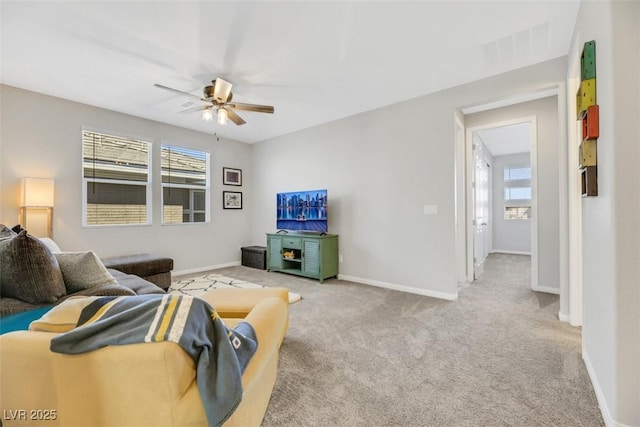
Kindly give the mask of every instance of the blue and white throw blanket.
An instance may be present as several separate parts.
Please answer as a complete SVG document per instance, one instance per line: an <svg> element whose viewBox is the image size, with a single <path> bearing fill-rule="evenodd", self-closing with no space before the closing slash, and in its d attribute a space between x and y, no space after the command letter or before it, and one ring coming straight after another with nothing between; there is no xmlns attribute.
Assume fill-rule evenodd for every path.
<svg viewBox="0 0 640 427"><path fill-rule="evenodd" d="M250 324L242 322L233 330L228 329L213 308L205 301L189 296L169 294L163 295L149 295L110 297L99 297L82 310L76 328L51 340L51 351L66 354L80 354L111 345L166 341L177 343L193 358L197 367L197 384L210 426L219 426L231 415L241 401L242 395L241 375L258 347L254 330Z"/></svg>

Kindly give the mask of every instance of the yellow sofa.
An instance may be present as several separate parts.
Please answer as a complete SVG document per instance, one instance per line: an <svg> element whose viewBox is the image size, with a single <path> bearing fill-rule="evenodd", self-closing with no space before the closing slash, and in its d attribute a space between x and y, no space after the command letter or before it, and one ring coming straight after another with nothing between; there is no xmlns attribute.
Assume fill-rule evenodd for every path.
<svg viewBox="0 0 640 427"><path fill-rule="evenodd" d="M58 333L31 331L13 332L0 336L0 412L3 427L39 425L58 426L207 426L207 421L196 383L195 363L177 344L164 342L111 346L80 355L69 355L54 353L49 350L50 342ZM236 426L260 426L265 413L277 375L279 348L288 325L287 289L241 290L237 292L206 295L205 299L210 300L227 325L232 328L242 320L250 323L256 332L259 347L242 375L243 395L241 403L223 425L227 427ZM245 314L239 311L242 292L251 301L250 305L244 304ZM235 317L224 318L226 300Z"/></svg>

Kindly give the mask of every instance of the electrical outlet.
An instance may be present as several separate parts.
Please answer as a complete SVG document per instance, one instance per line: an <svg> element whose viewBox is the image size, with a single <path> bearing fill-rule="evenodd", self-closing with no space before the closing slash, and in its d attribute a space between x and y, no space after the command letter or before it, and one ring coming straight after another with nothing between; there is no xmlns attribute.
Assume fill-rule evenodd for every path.
<svg viewBox="0 0 640 427"><path fill-rule="evenodd" d="M343 261L343 255L340 254L339 257L339 263L342 263Z"/></svg>

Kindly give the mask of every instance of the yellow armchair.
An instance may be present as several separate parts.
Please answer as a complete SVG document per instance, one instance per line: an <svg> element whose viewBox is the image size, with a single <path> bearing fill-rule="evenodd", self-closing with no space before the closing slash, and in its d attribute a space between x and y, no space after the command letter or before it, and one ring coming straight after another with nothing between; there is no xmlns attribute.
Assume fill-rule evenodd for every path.
<svg viewBox="0 0 640 427"><path fill-rule="evenodd" d="M196 383L195 363L177 344L164 342L111 346L80 355L68 355L50 352L50 340L59 334L54 332L18 331L0 336L0 408L3 427L38 425L55 426L207 426L207 420ZM258 299L245 318L222 318L231 329L241 320L250 323L256 332L259 347L242 375L243 395L241 403L223 425L227 427L238 426L259 426L264 416L276 380L280 344L288 326L288 304L281 298L265 296Z"/></svg>

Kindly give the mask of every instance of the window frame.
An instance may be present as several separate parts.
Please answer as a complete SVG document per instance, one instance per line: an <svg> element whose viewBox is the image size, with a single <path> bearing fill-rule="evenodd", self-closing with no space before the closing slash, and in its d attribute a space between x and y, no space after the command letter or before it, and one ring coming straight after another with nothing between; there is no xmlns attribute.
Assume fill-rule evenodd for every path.
<svg viewBox="0 0 640 427"><path fill-rule="evenodd" d="M160 192L160 214L162 226L177 226L186 225L209 224L211 221L211 152L206 150L184 147L169 143L165 141L160 144L160 181L161 185ZM162 154L165 146L182 150L203 153L205 156L205 185L203 186L188 184L165 183L163 180L162 159ZM165 213L164 194L165 188L171 188L195 190L204 191L205 216L205 220L201 222L192 221L186 222L165 222ZM202 210L198 210L192 209L194 202L193 192L190 192L189 203L189 208L191 219L197 213L202 213Z"/></svg>
<svg viewBox="0 0 640 427"><path fill-rule="evenodd" d="M81 126L80 141L80 145L82 189L82 228L92 229L99 228L145 227L152 225L152 212L153 201L152 197L153 181L153 165L152 161L153 145L153 138L101 129L85 126ZM84 136L85 132L89 132L121 138L136 140L143 142L147 144L147 181L117 180L85 177L84 156ZM92 224L88 224L88 187L90 183L101 183L138 186L145 186L145 201L146 221L142 223Z"/></svg>
<svg viewBox="0 0 640 427"><path fill-rule="evenodd" d="M503 220L507 221L522 220L531 220L531 216L533 213L533 169L531 165L522 166L510 165L509 166L505 165L503 169ZM507 211L514 208L519 209L523 208L529 210L529 218L517 217L507 217ZM511 198L511 189L529 189L530 198ZM528 174L529 178L513 178L511 171L517 169L528 169Z"/></svg>

